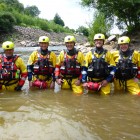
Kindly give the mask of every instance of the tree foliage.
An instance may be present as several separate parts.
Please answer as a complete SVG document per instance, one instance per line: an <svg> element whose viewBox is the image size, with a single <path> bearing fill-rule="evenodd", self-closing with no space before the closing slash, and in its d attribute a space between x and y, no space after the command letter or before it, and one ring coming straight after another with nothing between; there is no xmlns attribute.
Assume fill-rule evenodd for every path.
<svg viewBox="0 0 140 140"><path fill-rule="evenodd" d="M14 9L20 12L23 12L24 8L23 4L21 3L17 0L0 0L0 3L3 3L7 5L9 7L7 7L9 11L12 11Z"/></svg>
<svg viewBox="0 0 140 140"><path fill-rule="evenodd" d="M81 33L85 36L88 36L89 34L88 28L84 27L85 26L80 26L76 31L76 32Z"/></svg>
<svg viewBox="0 0 140 140"><path fill-rule="evenodd" d="M32 6L24 8L23 4L21 3L17 0L0 0L0 33L7 32L11 32L12 28L13 30L14 25L18 25L22 26L35 28L44 30L49 32L53 31L54 32L61 32L72 33L75 32L71 29L62 27L64 26L64 22L63 21L58 24L57 24L53 21L49 21L46 19L42 19L38 17L37 17L40 13L40 12L36 6ZM60 17L58 18L62 20Z"/></svg>
<svg viewBox="0 0 140 140"><path fill-rule="evenodd" d="M65 26L64 22L58 14L56 13L53 20L54 22L55 23L62 26Z"/></svg>
<svg viewBox="0 0 140 140"><path fill-rule="evenodd" d="M117 25L119 26L124 24L127 27L128 31L138 30L136 29L140 28L140 1L138 0L115 0L117 1L111 0L81 0L81 2L83 6L87 6L91 8L96 8L99 12L103 12L108 20L113 20L116 16L117 18Z"/></svg>
<svg viewBox="0 0 140 140"><path fill-rule="evenodd" d="M12 31L13 27L16 23L16 21L14 17L11 13L5 12L7 13L4 12L2 13L0 13L0 32L5 32L6 33Z"/></svg>
<svg viewBox="0 0 140 140"><path fill-rule="evenodd" d="M33 17L37 17L40 13L39 9L37 8L39 7L33 6L27 6L24 10L25 14L29 15Z"/></svg>
<svg viewBox="0 0 140 140"><path fill-rule="evenodd" d="M111 29L112 25L109 21L108 23L108 21L105 17L104 13L99 12L101 13L96 12L94 15L93 24L92 22L89 28L89 39L91 43L93 42L93 38L95 34L100 33L102 33L106 35L107 34L108 34Z"/></svg>

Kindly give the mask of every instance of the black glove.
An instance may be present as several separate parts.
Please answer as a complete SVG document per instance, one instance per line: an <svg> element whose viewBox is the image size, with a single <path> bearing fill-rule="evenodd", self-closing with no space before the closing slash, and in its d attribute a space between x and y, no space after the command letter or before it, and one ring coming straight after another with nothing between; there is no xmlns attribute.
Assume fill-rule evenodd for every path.
<svg viewBox="0 0 140 140"><path fill-rule="evenodd" d="M21 91L22 86L17 85L19 86L15 87L15 91Z"/></svg>

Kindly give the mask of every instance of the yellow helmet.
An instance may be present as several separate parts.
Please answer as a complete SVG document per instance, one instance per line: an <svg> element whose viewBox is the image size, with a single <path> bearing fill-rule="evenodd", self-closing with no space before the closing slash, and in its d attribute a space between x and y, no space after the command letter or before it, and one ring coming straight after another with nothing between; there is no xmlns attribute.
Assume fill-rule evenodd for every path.
<svg viewBox="0 0 140 140"><path fill-rule="evenodd" d="M14 43L10 41L7 41L2 44L2 48L3 50L7 50L14 49Z"/></svg>
<svg viewBox="0 0 140 140"><path fill-rule="evenodd" d="M118 43L119 45L124 44L129 44L130 42L130 38L126 36L123 36L118 39Z"/></svg>
<svg viewBox="0 0 140 140"><path fill-rule="evenodd" d="M94 35L94 40L98 39L99 40L105 40L105 35L103 34L99 33Z"/></svg>
<svg viewBox="0 0 140 140"><path fill-rule="evenodd" d="M41 36L40 38L39 36L39 41L37 42L41 43L42 42L49 43L49 38L46 36Z"/></svg>
<svg viewBox="0 0 140 140"><path fill-rule="evenodd" d="M70 42L76 42L76 40L74 36L72 36L68 35L70 36L66 36L64 40L65 43Z"/></svg>

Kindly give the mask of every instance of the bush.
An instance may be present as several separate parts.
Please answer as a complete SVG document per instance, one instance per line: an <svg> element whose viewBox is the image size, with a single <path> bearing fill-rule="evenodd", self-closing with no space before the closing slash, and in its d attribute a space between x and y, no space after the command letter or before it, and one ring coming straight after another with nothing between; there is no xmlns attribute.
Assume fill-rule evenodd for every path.
<svg viewBox="0 0 140 140"><path fill-rule="evenodd" d="M11 13L7 12L2 12L4 13L0 13L0 31L3 32L7 33L8 32L12 31L13 27L16 23L16 19L15 18Z"/></svg>
<svg viewBox="0 0 140 140"><path fill-rule="evenodd" d="M97 13L99 12L95 13L94 18L94 20L89 29L89 40L92 45L93 43L93 39L94 35L98 33L102 33L106 35L107 34L108 34L111 28L111 23L108 22L105 17L104 13Z"/></svg>

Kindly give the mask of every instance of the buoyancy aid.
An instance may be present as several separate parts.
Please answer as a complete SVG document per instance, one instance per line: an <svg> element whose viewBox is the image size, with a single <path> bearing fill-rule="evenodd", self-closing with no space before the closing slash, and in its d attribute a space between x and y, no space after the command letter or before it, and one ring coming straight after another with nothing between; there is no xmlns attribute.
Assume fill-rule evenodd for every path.
<svg viewBox="0 0 140 140"><path fill-rule="evenodd" d="M68 78L72 77L70 78L76 78L80 76L81 72L81 68L80 63L79 64L77 60L78 52L75 48L75 55L73 55L70 59L68 56L67 51L64 50L64 62L61 64L60 69L60 74L66 78L68 77Z"/></svg>
<svg viewBox="0 0 140 140"><path fill-rule="evenodd" d="M136 64L132 63L133 52L135 52L131 50L128 56L125 58L124 57L121 53L119 53L119 57L118 62L116 65L116 69L115 78L121 80L127 80L133 78L137 75L138 68L137 68Z"/></svg>
<svg viewBox="0 0 140 140"><path fill-rule="evenodd" d="M47 55L44 59L43 57L38 50L37 58L38 56L38 60L34 63L33 68L33 74L36 75L42 75L46 76L46 75L51 77L52 73L54 72L54 68L52 62L50 60L50 53L51 53L49 50Z"/></svg>
<svg viewBox="0 0 140 140"><path fill-rule="evenodd" d="M92 61L89 65L87 72L87 76L90 78L97 78L102 79L107 77L110 73L109 67L107 66L109 66L107 62L105 62L105 57L107 52L108 51L104 49L100 57L101 58L97 58L95 55L95 50L92 50Z"/></svg>
<svg viewBox="0 0 140 140"><path fill-rule="evenodd" d="M19 56L17 55L13 55L13 57L12 57L8 60L6 56L4 55L0 55L1 62L0 65L0 80L4 80L7 81L8 80L9 81L17 79L19 80L20 76L20 71L17 67L15 63L15 62Z"/></svg>

